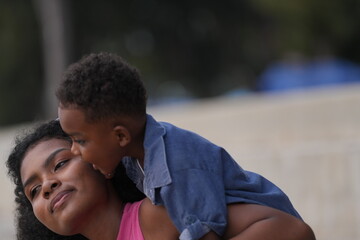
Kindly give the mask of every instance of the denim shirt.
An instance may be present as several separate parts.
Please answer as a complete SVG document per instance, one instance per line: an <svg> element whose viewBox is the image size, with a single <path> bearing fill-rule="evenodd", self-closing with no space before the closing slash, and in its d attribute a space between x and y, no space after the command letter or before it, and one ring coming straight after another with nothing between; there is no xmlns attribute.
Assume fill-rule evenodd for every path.
<svg viewBox="0 0 360 240"><path fill-rule="evenodd" d="M171 219L181 234L179 239L186 240L199 239L211 230L223 236L227 222L227 203L248 203L264 205L281 210L300 218L297 212L284 192L268 180L258 174L243 170L225 150L194 133L164 122L158 122L148 114L147 119L144 142L144 174L140 168L136 160L126 156L122 161L130 178L137 186L156 205L164 205L168 212Z"/></svg>

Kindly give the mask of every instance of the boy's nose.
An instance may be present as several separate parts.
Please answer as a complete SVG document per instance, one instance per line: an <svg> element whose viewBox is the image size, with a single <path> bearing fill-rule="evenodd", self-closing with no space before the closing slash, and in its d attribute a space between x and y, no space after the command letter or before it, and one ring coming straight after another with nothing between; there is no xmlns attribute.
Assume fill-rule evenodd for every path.
<svg viewBox="0 0 360 240"><path fill-rule="evenodd" d="M77 146L75 146L77 145L73 143L71 147L71 152L75 155L80 155L80 152Z"/></svg>

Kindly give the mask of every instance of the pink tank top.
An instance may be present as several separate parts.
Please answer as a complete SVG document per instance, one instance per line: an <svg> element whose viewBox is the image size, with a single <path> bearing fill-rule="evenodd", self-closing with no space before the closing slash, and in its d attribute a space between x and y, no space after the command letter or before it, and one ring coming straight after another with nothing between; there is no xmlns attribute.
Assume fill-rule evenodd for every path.
<svg viewBox="0 0 360 240"><path fill-rule="evenodd" d="M119 234L118 232L117 240L144 240L144 238L141 231L139 220L139 209L142 202L143 201L139 201L137 202L131 203L127 203L124 208L123 213L122 219L120 225Z"/></svg>

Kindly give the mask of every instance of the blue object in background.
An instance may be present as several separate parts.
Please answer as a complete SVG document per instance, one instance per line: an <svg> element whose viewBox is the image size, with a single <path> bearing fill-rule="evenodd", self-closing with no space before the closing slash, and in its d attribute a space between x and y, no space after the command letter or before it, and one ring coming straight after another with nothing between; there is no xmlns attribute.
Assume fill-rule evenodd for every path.
<svg viewBox="0 0 360 240"><path fill-rule="evenodd" d="M331 58L323 58L306 62L302 61L283 61L272 64L270 67L266 69L259 79L258 88L261 91L284 91L294 89L305 89L320 86L342 84L357 82L360 82L360 66L348 61Z"/></svg>

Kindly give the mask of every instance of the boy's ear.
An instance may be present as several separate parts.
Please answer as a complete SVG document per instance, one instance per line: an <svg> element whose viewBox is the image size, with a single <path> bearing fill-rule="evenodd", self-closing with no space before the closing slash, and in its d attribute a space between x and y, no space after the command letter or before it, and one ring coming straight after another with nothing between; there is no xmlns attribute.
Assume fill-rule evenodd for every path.
<svg viewBox="0 0 360 240"><path fill-rule="evenodd" d="M121 125L118 125L113 128L113 130L114 132L117 137L119 144L122 147L124 147L129 144L131 140L131 136L130 133L127 128Z"/></svg>

